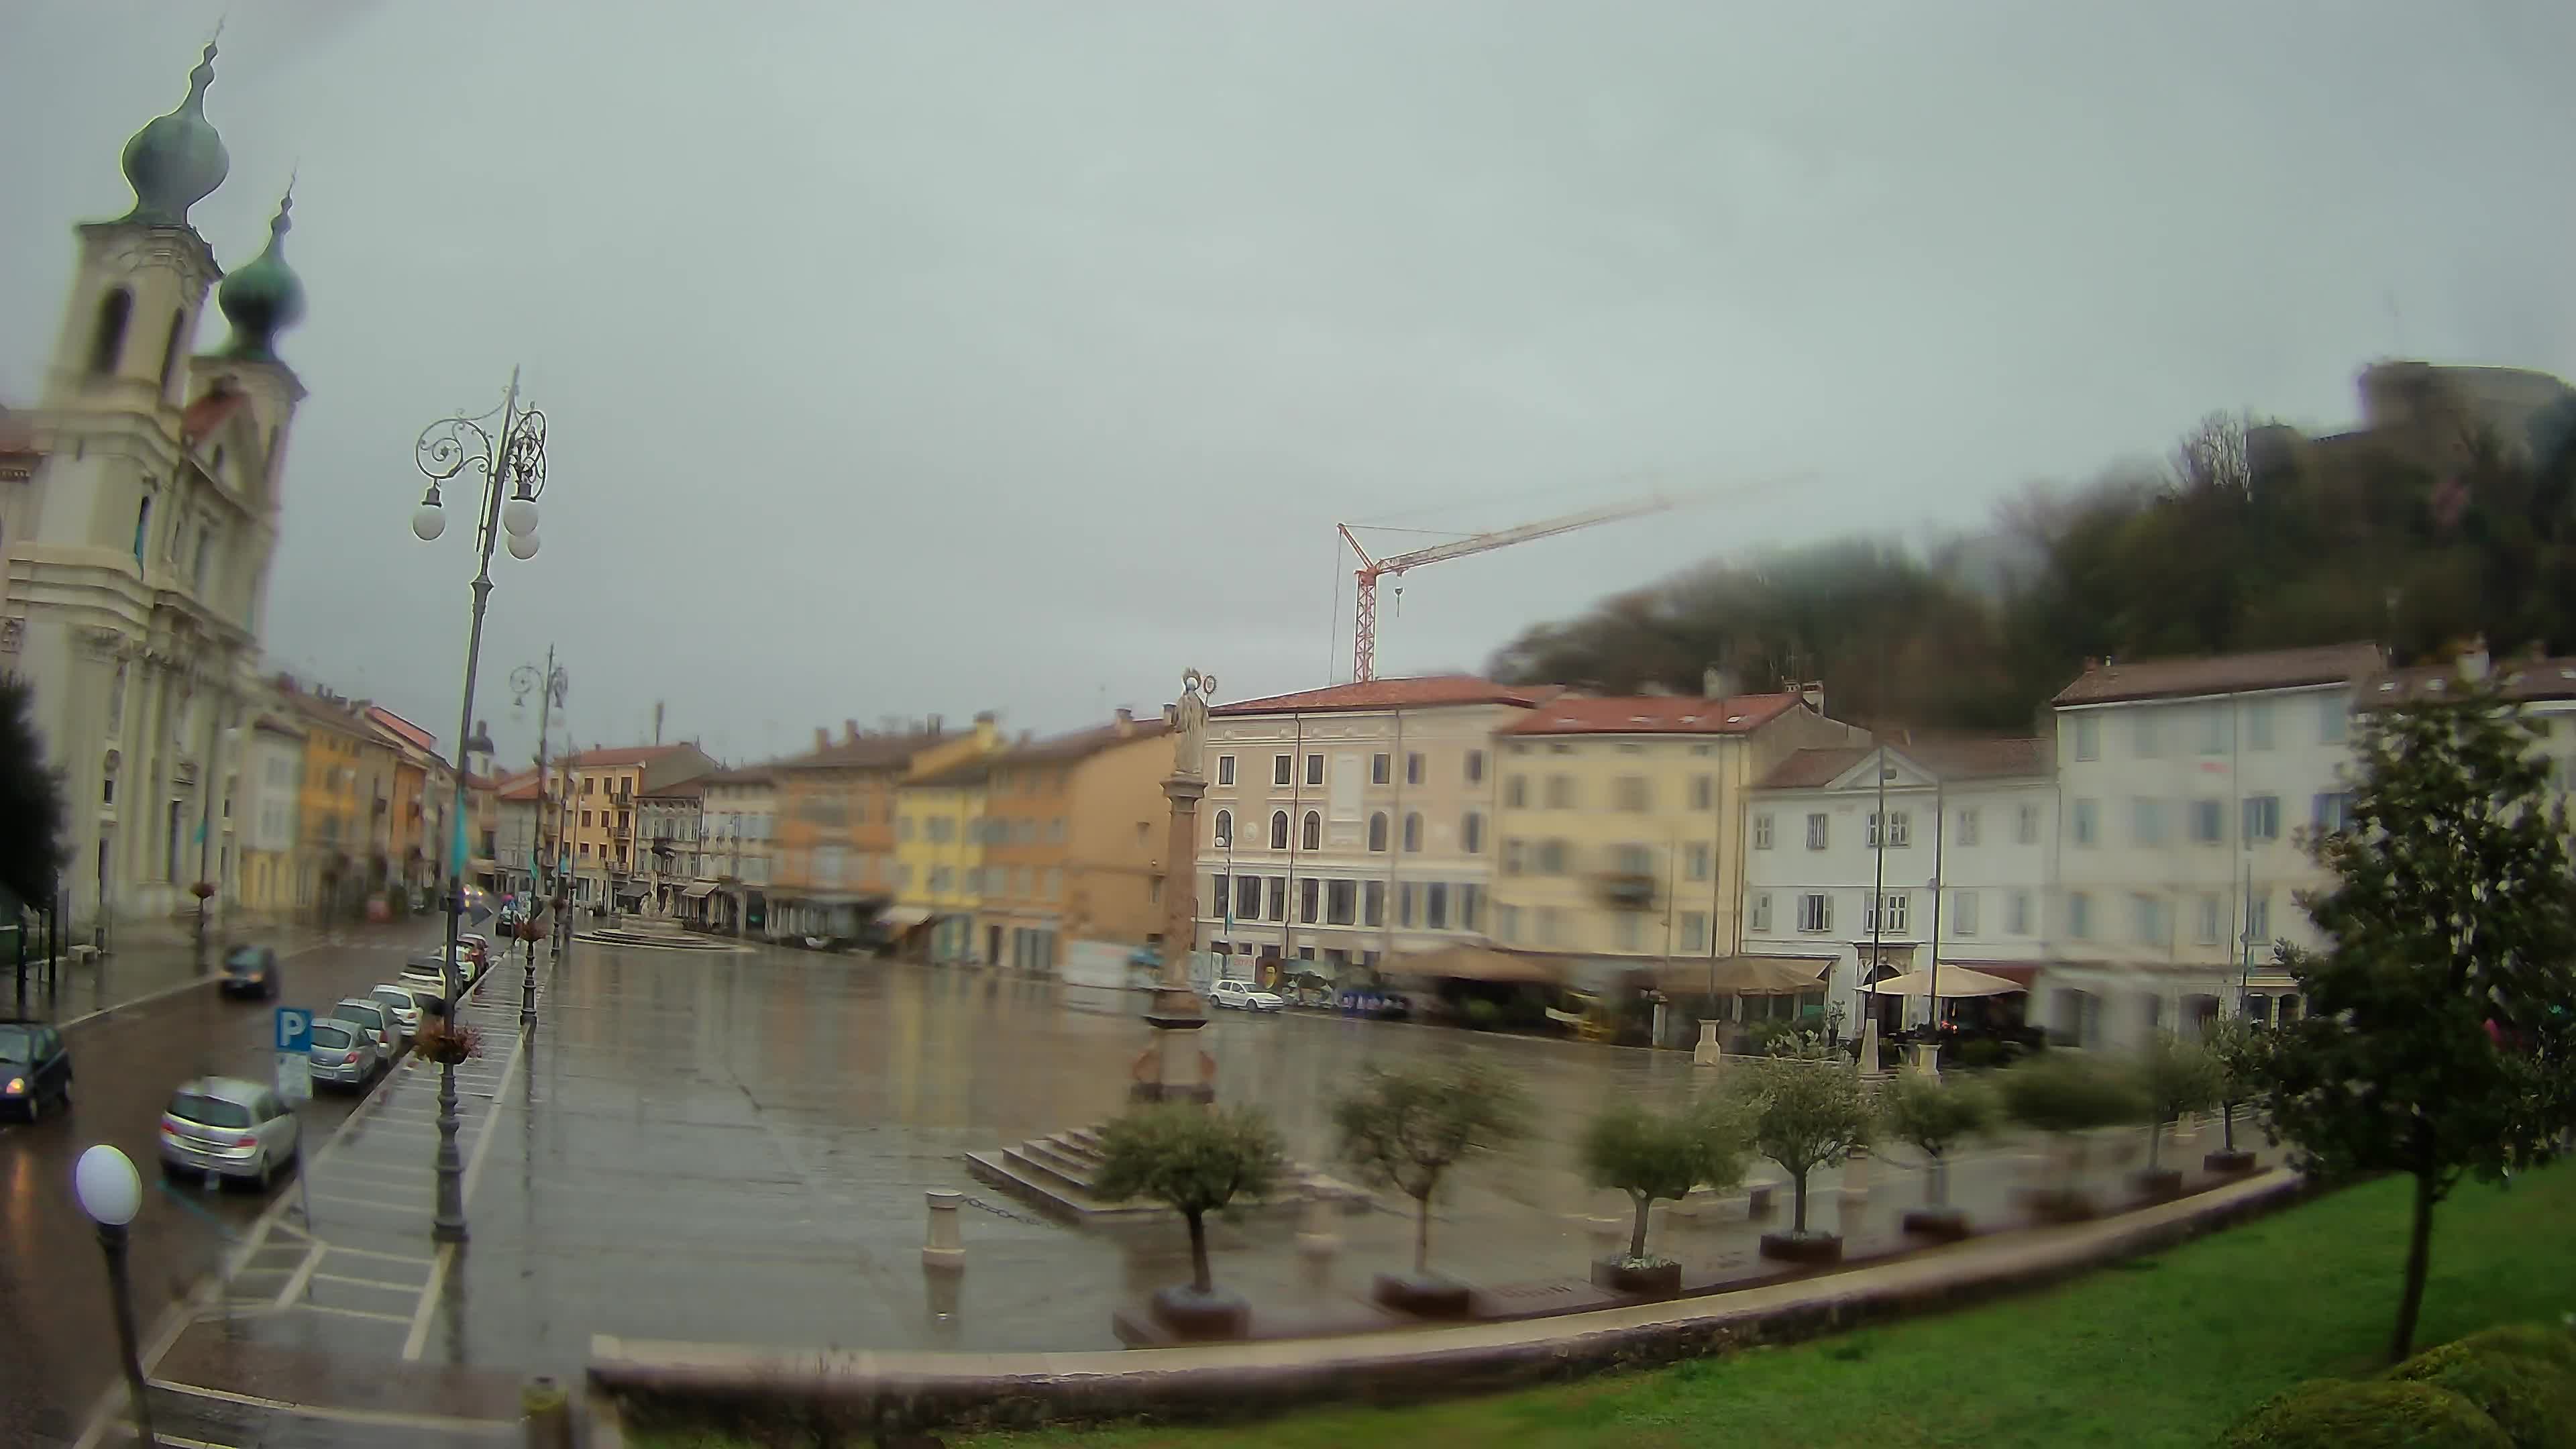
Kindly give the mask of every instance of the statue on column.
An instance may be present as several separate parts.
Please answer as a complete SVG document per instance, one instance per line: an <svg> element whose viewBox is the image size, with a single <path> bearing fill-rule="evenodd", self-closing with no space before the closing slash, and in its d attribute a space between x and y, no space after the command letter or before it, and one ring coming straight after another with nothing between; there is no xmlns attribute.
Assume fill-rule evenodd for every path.
<svg viewBox="0 0 2576 1449"><path fill-rule="evenodd" d="M1165 707L1164 718L1174 731L1175 776L1202 778L1209 703L1216 686L1216 677L1193 668L1185 671L1183 693L1178 701Z"/></svg>

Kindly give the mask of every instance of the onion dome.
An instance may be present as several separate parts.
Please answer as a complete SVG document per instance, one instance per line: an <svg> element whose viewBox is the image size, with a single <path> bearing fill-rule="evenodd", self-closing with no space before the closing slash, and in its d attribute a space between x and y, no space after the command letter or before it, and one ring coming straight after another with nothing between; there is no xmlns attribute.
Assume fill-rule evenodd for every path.
<svg viewBox="0 0 2576 1449"><path fill-rule="evenodd" d="M278 361L274 348L276 337L301 319L306 308L303 285L282 255L283 238L291 228L292 185L271 222L271 240L260 256L226 275L218 288L218 304L234 330L225 356L262 361Z"/></svg>
<svg viewBox="0 0 2576 1449"><path fill-rule="evenodd" d="M205 92L214 79L213 60L218 50L211 41L190 77L190 92L175 110L148 123L129 140L122 153L122 168L135 194L136 205L123 221L156 226L188 226L187 209L213 192L229 173L229 155L204 113Z"/></svg>

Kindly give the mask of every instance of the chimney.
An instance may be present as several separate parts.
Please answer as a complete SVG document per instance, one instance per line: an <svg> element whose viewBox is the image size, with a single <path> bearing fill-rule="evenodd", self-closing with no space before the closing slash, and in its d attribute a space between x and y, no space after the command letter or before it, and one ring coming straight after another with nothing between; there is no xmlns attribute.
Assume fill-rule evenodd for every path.
<svg viewBox="0 0 2576 1449"><path fill-rule="evenodd" d="M994 711L987 710L978 712L974 717L974 737L980 747L991 748L999 739L998 716Z"/></svg>
<svg viewBox="0 0 2576 1449"><path fill-rule="evenodd" d="M1116 710L1114 728L1117 735L1123 738L1133 734L1135 726L1135 722L1132 710L1126 707L1121 707Z"/></svg>
<svg viewBox="0 0 2576 1449"><path fill-rule="evenodd" d="M819 751L828 748L831 743L830 734L827 727L815 727L815 749Z"/></svg>
<svg viewBox="0 0 2576 1449"><path fill-rule="evenodd" d="M845 718L844 725L845 734L844 738L847 743L856 743L860 737L860 731L854 718Z"/></svg>
<svg viewBox="0 0 2576 1449"><path fill-rule="evenodd" d="M1826 711L1825 687L1821 681L1800 684L1797 691L1805 705L1821 717Z"/></svg>
<svg viewBox="0 0 2576 1449"><path fill-rule="evenodd" d="M1731 672L1719 665L1710 665L1703 671L1702 684L1702 695L1704 699L1716 700L1731 697L1736 691Z"/></svg>
<svg viewBox="0 0 2576 1449"><path fill-rule="evenodd" d="M2483 635L2473 636L2468 645L2460 654L2456 661L2459 675L2463 680L2475 681L2485 678L2489 671L2491 658Z"/></svg>

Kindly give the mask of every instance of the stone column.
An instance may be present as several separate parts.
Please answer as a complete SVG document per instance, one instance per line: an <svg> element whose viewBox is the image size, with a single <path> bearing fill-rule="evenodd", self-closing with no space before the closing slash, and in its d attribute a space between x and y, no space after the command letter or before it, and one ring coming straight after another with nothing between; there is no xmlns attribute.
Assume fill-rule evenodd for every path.
<svg viewBox="0 0 2576 1449"><path fill-rule="evenodd" d="M1208 699L1214 694L1215 678L1192 669L1185 672L1183 694L1165 713L1174 735L1174 771L1162 784L1171 809L1165 851L1163 945L1160 980L1144 1017L1153 1034L1145 1056L1138 1061L1130 1094L1139 1101L1211 1102L1214 1095L1212 1063L1206 1062L1198 1033L1206 1024L1204 1006L1189 982L1189 961L1196 945L1196 823L1198 806L1207 789L1203 761Z"/></svg>

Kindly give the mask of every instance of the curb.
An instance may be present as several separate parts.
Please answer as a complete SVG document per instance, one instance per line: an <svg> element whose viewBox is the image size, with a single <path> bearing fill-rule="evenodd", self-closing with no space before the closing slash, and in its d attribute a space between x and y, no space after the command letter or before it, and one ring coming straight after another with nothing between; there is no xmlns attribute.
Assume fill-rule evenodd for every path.
<svg viewBox="0 0 2576 1449"><path fill-rule="evenodd" d="M2121 1258L2160 1249L2297 1202L2311 1190L2303 1178L2279 1169L2184 1199L2081 1225L1994 1235L1872 1268L1720 1294L1503 1323L1383 1332L1337 1338L1115 1351L992 1354L762 1348L646 1342L595 1336L588 1375L593 1398L616 1398L625 1414L750 1427L788 1422L859 1433L891 1427L1001 1429L1145 1418L1160 1420L1241 1419L1337 1402L1393 1403L1496 1391L1767 1344L1798 1342L1873 1322L1948 1309L2061 1281Z"/></svg>

